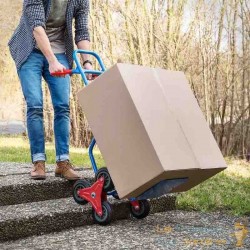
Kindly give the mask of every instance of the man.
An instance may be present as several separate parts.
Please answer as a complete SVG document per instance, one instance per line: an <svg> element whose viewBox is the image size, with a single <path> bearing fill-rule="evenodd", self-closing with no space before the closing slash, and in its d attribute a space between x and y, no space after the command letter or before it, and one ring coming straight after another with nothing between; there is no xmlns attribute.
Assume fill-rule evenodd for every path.
<svg viewBox="0 0 250 250"><path fill-rule="evenodd" d="M16 64L18 74L27 106L27 126L31 152L31 158L34 165L31 174L31 179L45 179L45 163L46 159L43 120L43 102L41 82L42 78L47 82L51 95L54 111L54 127L56 154L56 165L55 176L63 177L69 180L74 180L80 178L73 168L69 160L69 136L70 122L69 113L70 77L55 77L51 76L51 72L60 72L67 68L71 68L73 63L73 38L72 23L75 18L75 43L79 49L89 50L90 46L89 38L88 25L89 0L24 0L22 17L18 26L9 42L10 52ZM82 55L84 69L92 69L92 64L87 55Z"/></svg>

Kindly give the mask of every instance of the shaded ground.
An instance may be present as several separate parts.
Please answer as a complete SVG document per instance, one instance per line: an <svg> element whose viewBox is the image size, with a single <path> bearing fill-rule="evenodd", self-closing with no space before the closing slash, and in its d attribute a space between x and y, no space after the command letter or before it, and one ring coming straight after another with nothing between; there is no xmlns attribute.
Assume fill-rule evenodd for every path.
<svg viewBox="0 0 250 250"><path fill-rule="evenodd" d="M23 239L18 241L0 244L0 249L58 249L62 250L71 249L163 249L239 249L243 250L250 249L250 240L248 218L238 217L234 217L219 213L206 213L175 211L160 213L152 215L143 220L138 221L134 219L128 220L117 221L108 226L104 227L93 225L65 231L64 232ZM242 247L236 247L237 243ZM241 222L245 225L240 225Z"/></svg>

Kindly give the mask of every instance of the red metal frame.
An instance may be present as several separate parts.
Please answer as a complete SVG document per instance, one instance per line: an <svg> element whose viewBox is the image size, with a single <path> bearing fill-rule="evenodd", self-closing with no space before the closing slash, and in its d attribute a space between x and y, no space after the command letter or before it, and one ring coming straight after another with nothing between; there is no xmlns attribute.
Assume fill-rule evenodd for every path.
<svg viewBox="0 0 250 250"><path fill-rule="evenodd" d="M92 74L92 80L96 79L99 75L95 74Z"/></svg>
<svg viewBox="0 0 250 250"><path fill-rule="evenodd" d="M140 209L140 205L138 200L132 200L134 201L130 201L130 203L133 207L134 209L138 211Z"/></svg>
<svg viewBox="0 0 250 250"><path fill-rule="evenodd" d="M102 204L103 199L104 201L107 200L107 196L106 193L103 192L104 178L105 177L100 177L92 186L87 188L81 189L78 191L78 195L82 198L86 200L91 203L92 206L98 215L101 216L103 215Z"/></svg>

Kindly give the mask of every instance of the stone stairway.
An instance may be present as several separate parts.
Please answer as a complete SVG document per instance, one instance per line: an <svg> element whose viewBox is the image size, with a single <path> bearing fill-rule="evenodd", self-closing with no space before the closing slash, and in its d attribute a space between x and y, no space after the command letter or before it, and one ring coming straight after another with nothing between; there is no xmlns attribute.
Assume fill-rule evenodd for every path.
<svg viewBox="0 0 250 250"><path fill-rule="evenodd" d="M83 206L76 204L72 197L72 189L73 183L59 178L55 178L53 172L55 167L51 166L47 166L48 174L48 178L44 181L34 181L29 179L30 164L4 163L0 163L0 241L2 242L27 237L33 235L37 235L59 231L71 228L89 225L94 223L91 216L92 207L88 204ZM164 212L170 210L175 209L175 196L170 195L150 200L151 209L151 213ZM130 217L130 208L128 200L116 200L110 197L109 201L113 206L113 220L118 220L125 219ZM94 176L93 171L89 169L78 168L78 170L88 181L93 182Z"/></svg>

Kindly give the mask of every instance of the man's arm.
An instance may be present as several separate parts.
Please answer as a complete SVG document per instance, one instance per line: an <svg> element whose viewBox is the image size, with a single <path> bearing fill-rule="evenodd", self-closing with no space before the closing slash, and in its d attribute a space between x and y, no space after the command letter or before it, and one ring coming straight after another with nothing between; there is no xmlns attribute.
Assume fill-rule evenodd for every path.
<svg viewBox="0 0 250 250"><path fill-rule="evenodd" d="M60 63L59 63L57 59L52 50L49 40L45 31L43 27L39 26L41 27L35 27L33 33L38 46L41 51L46 58L49 64L49 69L50 73L55 72L62 71L66 68Z"/></svg>
<svg viewBox="0 0 250 250"><path fill-rule="evenodd" d="M24 0L23 5L23 12L28 21L29 25L30 26L33 31L35 27L39 27L40 26L45 28L45 14L43 2L42 0Z"/></svg>
<svg viewBox="0 0 250 250"><path fill-rule="evenodd" d="M83 40L77 43L77 45L78 49L86 50L90 50L90 42L87 40ZM84 68L88 70L92 70L93 69L92 64L88 63L85 63L84 66ZM81 54L82 60L84 62L89 59L89 55L85 54ZM87 77L88 80L92 80L92 74L88 74Z"/></svg>
<svg viewBox="0 0 250 250"><path fill-rule="evenodd" d="M24 0L23 5L24 15L25 15L32 30L33 30L33 34L39 48L42 52L48 61L49 63L49 68L50 72L62 71L65 67L58 62L52 51L50 43L45 31L45 14L43 2L42 0Z"/></svg>
<svg viewBox="0 0 250 250"><path fill-rule="evenodd" d="M83 1L78 1L80 2L74 17L75 17L75 42L77 46L79 42L87 40L90 41L89 33L88 28L88 23L89 5L89 0L81 0Z"/></svg>
<svg viewBox="0 0 250 250"><path fill-rule="evenodd" d="M83 41L79 41L77 44L78 49L86 50L90 50L90 42L87 40L81 40ZM82 60L84 63L87 60L89 60L89 55L85 54L81 54ZM87 63L84 65L86 69L92 69L92 65L89 63Z"/></svg>
<svg viewBox="0 0 250 250"><path fill-rule="evenodd" d="M86 50L90 50L90 41L88 27L88 22L89 4L89 0L83 0L81 5L78 9L75 16L75 42L78 48L79 49ZM83 54L81 54L82 60L84 62L89 59L89 55ZM84 63L84 68L89 70L93 69L91 64L90 63L86 63L85 65ZM91 79L91 75L89 75L87 79Z"/></svg>

